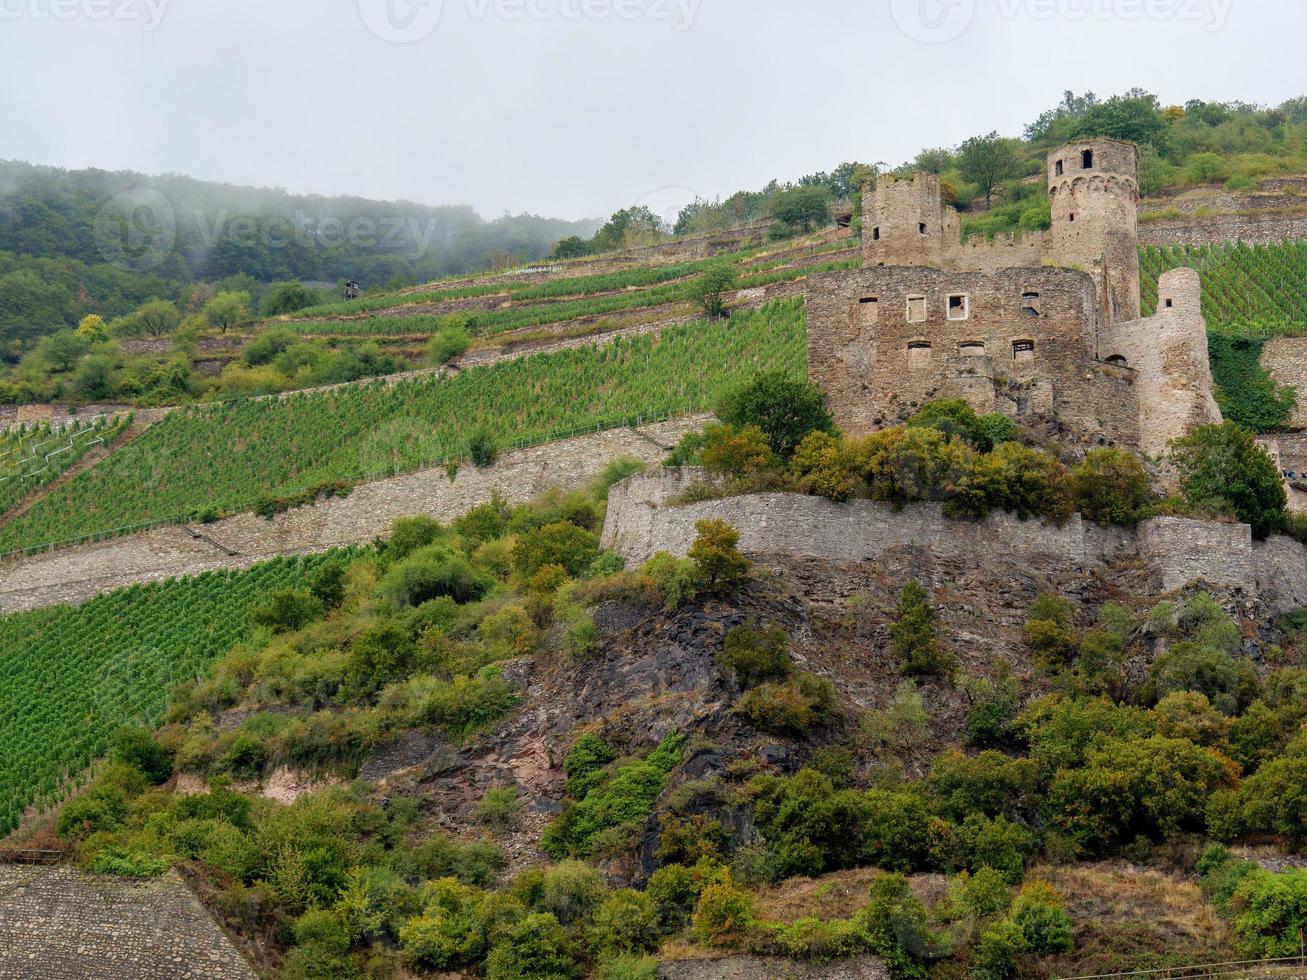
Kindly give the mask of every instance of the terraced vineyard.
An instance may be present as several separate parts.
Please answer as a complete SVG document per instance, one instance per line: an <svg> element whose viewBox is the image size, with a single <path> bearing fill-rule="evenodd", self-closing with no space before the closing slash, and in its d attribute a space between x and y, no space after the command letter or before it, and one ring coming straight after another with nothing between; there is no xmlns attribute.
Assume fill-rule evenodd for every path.
<svg viewBox="0 0 1307 980"><path fill-rule="evenodd" d="M4 514L17 504L30 492L56 479L97 446L112 444L132 422L129 416L121 416L114 419L103 418L92 422L53 426L49 423L39 423L30 428L12 430L0 435L0 514Z"/></svg>
<svg viewBox="0 0 1307 980"><path fill-rule="evenodd" d="M174 683L202 674L219 655L251 635L249 609L274 589L301 586L324 563L348 551L296 559L278 559L242 572L215 572L192 578L129 588L93 600L78 608L64 606L0 618L0 831L0 837L13 830L21 813L34 803L44 806L61 800L72 781L107 750L109 738L118 727L129 723L158 724Z"/></svg>
<svg viewBox="0 0 1307 980"><path fill-rule="evenodd" d="M1141 248L1142 306L1145 317L1154 314L1157 302L1157 279L1162 273L1178 267L1192 267L1201 274L1204 312L1211 328L1225 334L1251 336L1297 335L1307 331L1307 242L1298 241L1275 245L1174 246Z"/></svg>
<svg viewBox="0 0 1307 980"><path fill-rule="evenodd" d="M712 407L723 391L770 367L805 372L806 332L802 301L793 300L738 314L728 321L683 323L661 333L475 368L449 378L427 377L388 386L378 383L275 400L245 400L175 412L128 446L56 490L0 532L0 552L30 548L147 523L186 519L206 509L233 512L249 509L261 495L301 492L327 483L365 481L465 457L472 435L491 432L499 447L547 441L585 429L620 426L634 420L691 413Z"/></svg>

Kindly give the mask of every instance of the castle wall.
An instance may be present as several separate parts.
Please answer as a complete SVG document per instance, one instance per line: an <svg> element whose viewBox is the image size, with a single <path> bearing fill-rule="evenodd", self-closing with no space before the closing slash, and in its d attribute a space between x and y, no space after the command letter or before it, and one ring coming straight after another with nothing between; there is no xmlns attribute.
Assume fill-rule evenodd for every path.
<svg viewBox="0 0 1307 980"><path fill-rule="evenodd" d="M1272 338L1265 343L1261 358L1261 365L1267 369L1277 383L1294 387L1299 393L1299 398L1290 421L1293 428L1307 428L1307 338Z"/></svg>
<svg viewBox="0 0 1307 980"><path fill-rule="evenodd" d="M1076 517L1061 525L1019 520L1009 514L994 514L979 522L947 519L938 504L919 504L899 509L862 499L840 504L822 498L791 494L758 494L677 506L672 501L698 475L692 470L634 477L612 489L602 543L618 552L631 564L641 563L660 550L684 557L697 535L695 522L707 518L723 519L740 531L740 550L759 559L804 557L837 562L875 562L893 553L918 551L957 566L1001 568L1014 565L1024 568L1046 564L1087 568L1143 561L1152 591L1165 594L1198 579L1255 593L1274 614L1307 606L1307 548L1284 536L1254 543L1248 525L1158 517L1135 530L1101 527Z"/></svg>
<svg viewBox="0 0 1307 980"><path fill-rule="evenodd" d="M1171 440L1182 437L1199 426L1221 422L1221 415L1214 399L1205 321L1201 312L1201 284L1196 271L1179 268L1164 275L1159 282L1159 313L1154 317L1106 327L1100 335L1099 354L1101 361L1121 357L1137 372L1136 386L1139 422L1139 449L1154 456L1163 454Z"/></svg>
<svg viewBox="0 0 1307 980"><path fill-rule="evenodd" d="M1139 225L1139 244L1146 246L1191 245L1215 245L1239 241L1249 244L1278 244L1288 241L1307 239L1307 215L1273 216L1235 214L1224 214L1212 216L1145 221Z"/></svg>
<svg viewBox="0 0 1307 980"><path fill-rule="evenodd" d="M1289 510L1294 513L1307 513L1307 432L1274 434L1259 437L1258 442L1273 460L1285 479Z"/></svg>
<svg viewBox="0 0 1307 980"><path fill-rule="evenodd" d="M1012 268L992 274L890 266L814 277L808 289L809 374L827 393L836 420L847 432L862 434L905 419L925 403L942 398L964 397L980 412L1001 411L1014 416L1058 416L1077 430L1113 441L1133 443L1138 436L1132 373L1093 364L1098 328L1092 279L1082 273L1056 268ZM950 297L961 297L965 307L950 314Z"/></svg>

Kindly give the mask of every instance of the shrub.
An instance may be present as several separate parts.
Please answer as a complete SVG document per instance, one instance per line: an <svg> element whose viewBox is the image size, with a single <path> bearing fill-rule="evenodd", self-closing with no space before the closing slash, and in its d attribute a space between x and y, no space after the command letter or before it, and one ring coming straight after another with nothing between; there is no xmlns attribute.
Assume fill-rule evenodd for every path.
<svg viewBox="0 0 1307 980"><path fill-rule="evenodd" d="M1307 871L1297 870L1276 874L1260 870L1248 874L1239 884L1231 900L1232 924L1240 955L1251 958L1272 958L1300 956L1303 931L1307 929Z"/></svg>
<svg viewBox="0 0 1307 980"><path fill-rule="evenodd" d="M486 826L501 832L507 831L516 827L520 819L522 807L519 790L514 786L504 786L488 789L477 805L475 813L477 821Z"/></svg>
<svg viewBox="0 0 1307 980"><path fill-rule="evenodd" d="M1045 593L1040 595L1030 608L1024 630L1025 641L1044 664L1066 664L1074 658L1078 644L1078 636L1074 629L1074 611L1070 602L1059 596Z"/></svg>
<svg viewBox="0 0 1307 980"><path fill-rule="evenodd" d="M137 726L121 727L112 737L110 743L110 758L113 762L133 767L141 772L151 784L157 785L166 781L172 775L172 755L156 741L147 729Z"/></svg>
<svg viewBox="0 0 1307 980"><path fill-rule="evenodd" d="M416 552L392 567L383 577L378 587L379 594L398 605L416 607L441 597L448 597L461 604L481 599L494 586L493 578L487 573L477 569L460 553L445 545L433 545Z"/></svg>
<svg viewBox="0 0 1307 980"><path fill-rule="evenodd" d="M1114 741L1144 739L1155 734L1154 722L1149 713L1136 708L1120 706L1103 699L1082 702L1050 698L1033 703L1019 716L1016 726L1030 746L1030 756L1039 768L1042 778L1050 780L1059 769L1075 769L1083 767L1092 752Z"/></svg>
<svg viewBox="0 0 1307 980"><path fill-rule="evenodd" d="M956 495L946 506L950 514L981 518L991 510L1007 510L1024 520L1038 516L1059 519L1070 516L1072 509L1069 481L1065 470L1055 458L1043 451L1008 442L996 447L993 452L978 457L973 468L958 481Z"/></svg>
<svg viewBox="0 0 1307 980"><path fill-rule="evenodd" d="M743 688L748 689L761 683L786 679L794 667L788 652L788 635L777 625L760 631L743 625L728 631L719 659L722 666L733 674L737 683Z"/></svg>
<svg viewBox="0 0 1307 980"><path fill-rule="evenodd" d="M434 543L445 535L445 529L436 519L423 515L413 517L396 519L391 526L391 534L385 548L385 556L396 561L407 557L413 553Z"/></svg>
<svg viewBox="0 0 1307 980"><path fill-rule="evenodd" d="M736 709L757 728L770 733L797 736L808 735L814 726L824 722L829 718L834 701L834 686L828 681L803 672L782 683L764 683L748 691Z"/></svg>
<svg viewBox="0 0 1307 980"><path fill-rule="evenodd" d="M1116 524L1129 526L1136 524L1148 501L1150 492L1150 477L1135 454L1123 450L1103 448L1091 450L1083 461L1071 470L1071 490L1075 506L1085 518L1104 525Z"/></svg>
<svg viewBox="0 0 1307 980"><path fill-rule="evenodd" d="M1257 680L1255 668L1247 661L1234 659L1227 653L1215 647L1192 642L1176 644L1153 663L1151 682L1154 696L1161 699L1174 692L1195 691L1204 695L1217 710L1228 715L1236 715L1241 707L1250 703L1256 692Z"/></svg>
<svg viewBox="0 0 1307 980"><path fill-rule="evenodd" d="M921 742L929 733L930 718L916 685L911 679L905 679L899 685L892 699L885 709L865 712L859 719L861 732L875 748L885 748L892 752L905 752Z"/></svg>
<svg viewBox="0 0 1307 980"><path fill-rule="evenodd" d="M702 892L696 905L692 921L694 932L699 940L710 945L731 946L740 944L756 921L751 897L734 886L728 872L723 872L721 879L708 885Z"/></svg>
<svg viewBox="0 0 1307 980"><path fill-rule="evenodd" d="M478 468L483 468L493 465L498 456L499 450L497 440L493 432L486 428L482 428L474 431L469 437L467 443L467 455Z"/></svg>
<svg viewBox="0 0 1307 980"><path fill-rule="evenodd" d="M958 853L966 867L974 870L988 866L1001 873L1010 884L1018 884L1024 875L1025 863L1038 849L1038 839L1034 833L1002 816L992 819L979 814L970 814L956 831L954 839Z"/></svg>
<svg viewBox="0 0 1307 980"><path fill-rule="evenodd" d="M701 465L710 472L741 477L753 477L776 466L777 460L763 431L756 426L741 428L729 425L715 425L705 430L705 441L700 453Z"/></svg>
<svg viewBox="0 0 1307 980"><path fill-rule="evenodd" d="M839 502L848 501L857 491L858 480L855 474L856 458L844 440L824 432L815 432L808 435L798 446L790 462L791 471L798 480L800 489L805 493L824 497Z"/></svg>
<svg viewBox="0 0 1307 980"><path fill-rule="evenodd" d="M795 378L780 372L768 372L757 375L753 381L730 393L718 407L717 415L723 422L741 429L756 425L765 435L772 452L787 460L804 438L815 430L835 434L834 420L826 408L826 395L819 387L806 380Z"/></svg>
<svg viewBox="0 0 1307 980"><path fill-rule="evenodd" d="M1284 837L1292 847L1300 849L1307 843L1307 754L1297 751L1265 763L1258 771L1245 780L1239 791L1243 822L1250 830L1275 833Z"/></svg>
<svg viewBox="0 0 1307 980"><path fill-rule="evenodd" d="M90 863L89 869L93 874L138 879L158 877L166 872L170 866L168 861L151 854L136 850L129 850L114 846L109 846L95 853Z"/></svg>
<svg viewBox="0 0 1307 980"><path fill-rule="evenodd" d="M596 975L596 980L657 980L657 960L650 956L636 956L622 955L602 962Z"/></svg>
<svg viewBox="0 0 1307 980"><path fill-rule="evenodd" d="M737 281L737 275L735 267L727 262L711 266L692 282L690 289L690 298L700 305L709 318L720 318L725 311L724 293L732 289Z"/></svg>
<svg viewBox="0 0 1307 980"><path fill-rule="evenodd" d="M1016 812L1033 796L1038 784L1038 770L1034 762L1028 759L1013 758L996 751L985 751L976 756L970 756L954 749L935 758L929 778L929 785L939 802L940 813L952 819L961 820L971 814L995 816Z"/></svg>
<svg viewBox="0 0 1307 980"><path fill-rule="evenodd" d="M466 326L459 324L450 324L435 334L429 342L427 350L428 362L434 365L447 365L462 355L471 347L472 337Z"/></svg>
<svg viewBox="0 0 1307 980"><path fill-rule="evenodd" d="M660 936L658 920L652 900L644 894L627 888L614 893L604 900L595 913L592 934L593 945L602 954L629 954L650 952L657 948Z"/></svg>
<svg viewBox="0 0 1307 980"><path fill-rule="evenodd" d="M589 921L605 897L608 890L607 881L602 872L580 861L565 860L544 870L538 903L539 909L550 914L564 926Z"/></svg>
<svg viewBox="0 0 1307 980"><path fill-rule="evenodd" d="M405 957L411 965L424 970L451 970L473 965L483 959L490 940L480 911L485 894L450 877L432 882L426 889L427 903L422 915L411 919L400 929L398 937Z"/></svg>
<svg viewBox="0 0 1307 980"><path fill-rule="evenodd" d="M1010 727L1020 708L1021 686L1019 680L1012 676L1007 661L1001 660L997 663L994 678L970 678L963 681L962 686L968 697L970 704L966 719L967 740L973 745L981 747L996 745L1008 739Z"/></svg>
<svg viewBox="0 0 1307 980"><path fill-rule="evenodd" d="M323 602L307 590L283 589L272 593L266 602L253 608L251 612L251 620L257 626L266 627L278 633L297 631L324 614Z"/></svg>
<svg viewBox="0 0 1307 980"><path fill-rule="evenodd" d="M1201 746L1216 748L1229 755L1228 737L1231 725L1230 720L1214 709L1206 696L1197 691L1175 691L1162 698L1153 710L1159 736L1170 738L1185 739Z"/></svg>
<svg viewBox="0 0 1307 980"><path fill-rule="evenodd" d="M907 427L933 428L950 438L957 438L966 442L980 453L987 453L1010 438L1015 430L1015 423L1004 415L993 415L979 416L964 399L952 399L933 402L925 406L907 421Z"/></svg>
<svg viewBox="0 0 1307 980"><path fill-rule="evenodd" d="M904 675L949 675L956 665L954 658L940 649L935 634L935 613L929 602L929 595L920 583L913 580L904 587L899 596L898 617L890 632L893 652Z"/></svg>
<svg viewBox="0 0 1307 980"><path fill-rule="evenodd" d="M974 875L964 871L953 882L951 888L952 903L960 914L979 923L992 921L1005 916L1012 904L1013 898L1010 887L1002 874L990 867L980 867Z"/></svg>
<svg viewBox="0 0 1307 980"><path fill-rule="evenodd" d="M875 879L870 887L868 904L857 917L869 949L884 959L891 975L896 978L924 978L926 974L922 961L929 950L926 909L912 893L908 879L900 874L886 874Z"/></svg>
<svg viewBox="0 0 1307 980"><path fill-rule="evenodd" d="M573 797L580 799L601 782L604 768L617 758L617 752L594 733L586 733L579 738L564 759L563 768L567 778L567 790Z"/></svg>
<svg viewBox="0 0 1307 980"><path fill-rule="evenodd" d="M742 583L749 574L751 563L738 551L739 532L727 522L716 518L696 521L697 538L689 550L688 557L699 569L701 579L708 590L730 591Z"/></svg>
<svg viewBox="0 0 1307 980"><path fill-rule="evenodd" d="M701 892L708 882L703 874L681 864L670 864L657 869L650 877L645 889L645 894L653 904L654 911L662 933L669 934L678 931L687 924Z"/></svg>
<svg viewBox="0 0 1307 980"><path fill-rule="evenodd" d="M1263 539L1283 527L1287 508L1287 496L1282 476L1272 460L1256 441L1252 433L1231 421L1218 425L1201 427L1190 435L1172 443L1172 459L1182 477L1186 497L1193 506L1219 513L1232 513L1251 526L1256 537Z"/></svg>
<svg viewBox="0 0 1307 980"><path fill-rule="evenodd" d="M599 557L600 549L598 536L571 523L558 522L533 529L519 536L513 550L513 568L522 579L529 579L542 568L551 565L562 566L573 578L582 574Z"/></svg>
<svg viewBox="0 0 1307 980"><path fill-rule="evenodd" d="M641 574L648 577L656 587L667 611L674 611L693 599L698 593L700 582L699 567L690 559L678 559L666 552L657 552L641 569Z"/></svg>
<svg viewBox="0 0 1307 980"><path fill-rule="evenodd" d="M1061 898L1052 887L1043 882L1031 882L1023 887L1012 906L1011 920L1021 928L1026 944L1030 951L1039 954L1052 954L1069 952L1072 947L1073 941L1072 923Z"/></svg>
<svg viewBox="0 0 1307 980"><path fill-rule="evenodd" d="M325 609L334 609L342 603L346 595L345 583L346 569L344 564L338 560L332 559L321 566L309 583L309 590L323 605Z"/></svg>
<svg viewBox="0 0 1307 980"><path fill-rule="evenodd" d="M976 948L975 961L980 976L989 980L1005 980L1016 975L1018 958L1029 950L1022 927L1008 918L990 925L982 933Z"/></svg>
<svg viewBox="0 0 1307 980"><path fill-rule="evenodd" d="M576 952L559 922L550 914L539 913L529 915L513 926L491 951L485 963L487 980L570 980L581 977L583 972L578 964Z"/></svg>
<svg viewBox="0 0 1307 980"><path fill-rule="evenodd" d="M866 481L871 499L899 505L914 502L947 500L954 496L960 483L975 466L976 453L960 439L951 439L934 428L912 428L896 427L880 431L862 440L853 448Z"/></svg>

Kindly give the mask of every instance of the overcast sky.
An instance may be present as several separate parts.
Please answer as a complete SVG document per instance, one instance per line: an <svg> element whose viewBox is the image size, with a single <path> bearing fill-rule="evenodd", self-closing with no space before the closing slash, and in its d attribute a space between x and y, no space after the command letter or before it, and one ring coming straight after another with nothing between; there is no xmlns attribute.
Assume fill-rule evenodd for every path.
<svg viewBox="0 0 1307 980"><path fill-rule="evenodd" d="M1169 103L1195 98L1275 103L1307 92L1302 50L1307 18L1304 0L418 0L17 0L0 0L0 157L63 166L164 172L306 192L472 204L488 218L508 209L568 218L595 217L643 200L665 213L696 193L709 198L857 160L898 164L926 145L949 145L993 128L1012 135L1070 89L1106 95L1142 85Z"/></svg>

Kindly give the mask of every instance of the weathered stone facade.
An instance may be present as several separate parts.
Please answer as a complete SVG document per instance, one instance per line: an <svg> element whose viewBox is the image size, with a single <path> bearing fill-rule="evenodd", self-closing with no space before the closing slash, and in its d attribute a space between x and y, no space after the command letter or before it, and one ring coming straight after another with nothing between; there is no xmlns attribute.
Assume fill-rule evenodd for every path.
<svg viewBox="0 0 1307 980"><path fill-rule="evenodd" d="M175 871L147 881L90 877L65 867L43 868L0 866L0 980L246 980L255 980L257 976Z"/></svg>
<svg viewBox="0 0 1307 980"><path fill-rule="evenodd" d="M943 205L938 178L919 173L909 180L883 178L864 196L863 270L815 277L808 287L809 373L827 391L836 420L849 432L864 433L904 419L927 401L963 397L980 412L1001 412L1016 418L1056 417L1087 440L1122 444L1156 454L1196 426L1221 420L1214 400L1197 274L1177 269L1161 278L1159 315L1141 320L1139 294L1137 148L1113 140L1096 140L1057 149L1047 158L1052 230L1020 239L961 243L959 215Z"/></svg>
<svg viewBox="0 0 1307 980"><path fill-rule="evenodd" d="M128 585L218 569L243 568L276 556L321 552L336 547L368 543L387 532L394 519L423 513L447 521L484 502L496 491L513 504L527 501L552 487L577 488L590 484L611 460L626 455L656 466L685 432L704 426L706 415L630 429L611 430L513 452L489 468L463 467L452 481L443 469L427 470L365 485L346 497L332 499L275 516L271 521L247 513L195 529L178 526L0 563L0 613L11 613L62 603L76 603Z"/></svg>
<svg viewBox="0 0 1307 980"><path fill-rule="evenodd" d="M1307 338L1286 338L1269 339L1264 345L1261 358L1261 364L1279 384L1293 387L1300 393L1298 401L1289 423L1294 429L1307 428Z"/></svg>
<svg viewBox="0 0 1307 980"><path fill-rule="evenodd" d="M948 559L949 563L971 567L1017 568L1041 565L1086 568L1140 561L1146 568L1149 589L1160 594L1180 588L1196 579L1255 592L1276 613L1307 606L1307 548L1285 537L1255 543L1247 525L1162 517L1144 523L1137 531L1102 527L1075 516L1061 524L1022 520L1001 512L979 522L946 518L939 504L922 504L899 509L862 499L840 504L823 498L791 494L757 494L676 506L675 498L701 474L691 470L634 477L616 486L612 491L602 542L633 564L645 561L658 550L684 556L696 538L696 521L720 517L739 530L741 551L757 557L811 558L836 562L875 562L906 548Z"/></svg>
<svg viewBox="0 0 1307 980"><path fill-rule="evenodd" d="M1239 241L1249 244L1277 244L1287 241L1307 239L1307 214L1276 215L1218 214L1214 215L1163 219L1148 221L1140 225L1139 244L1149 246L1222 244Z"/></svg>

